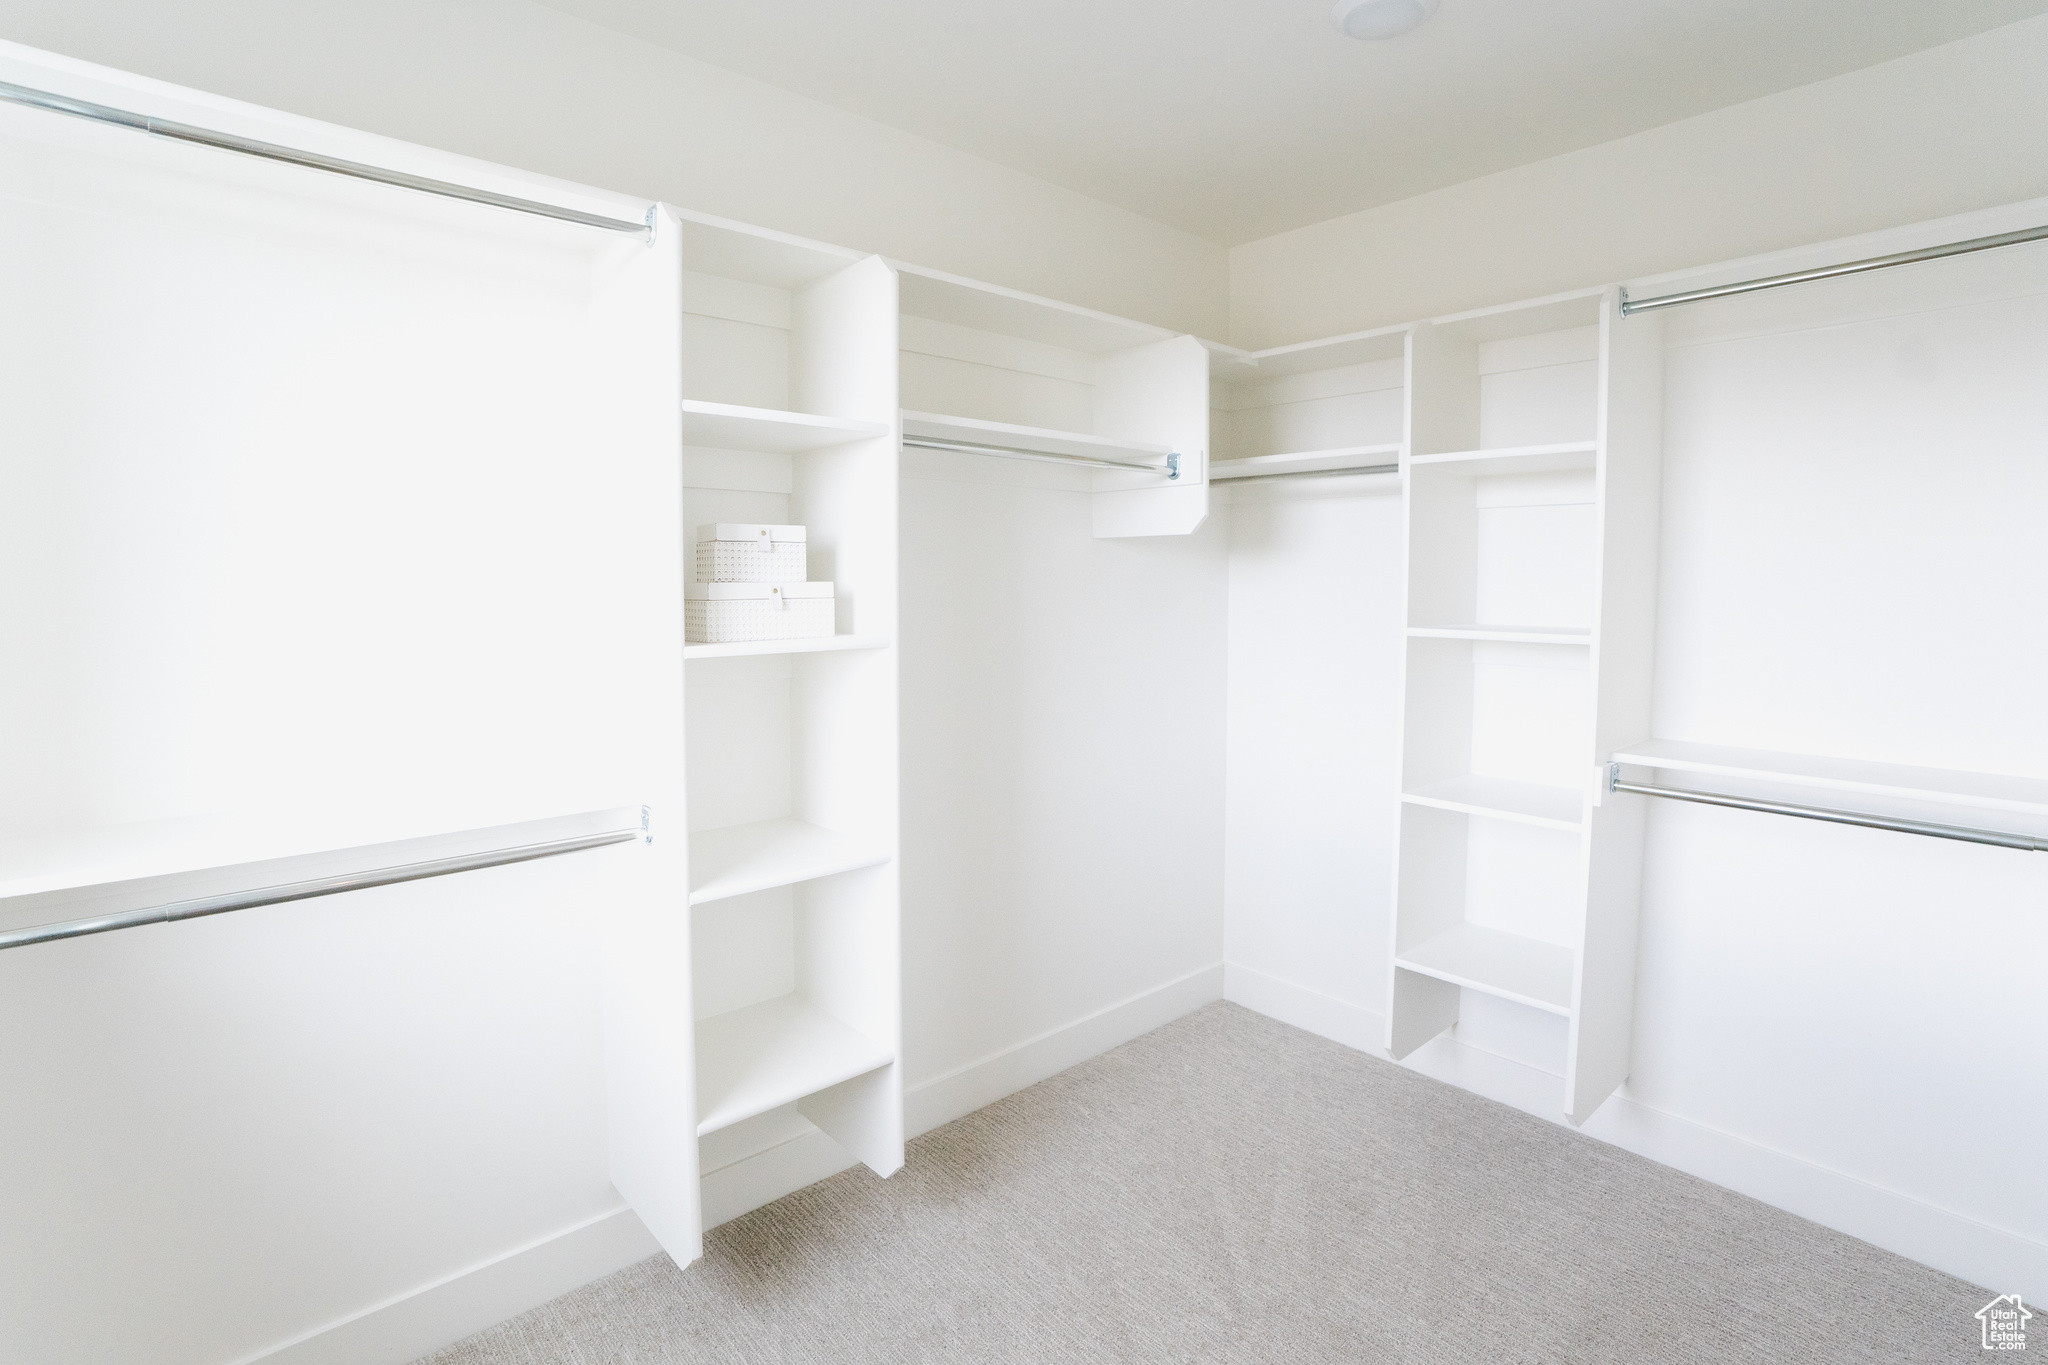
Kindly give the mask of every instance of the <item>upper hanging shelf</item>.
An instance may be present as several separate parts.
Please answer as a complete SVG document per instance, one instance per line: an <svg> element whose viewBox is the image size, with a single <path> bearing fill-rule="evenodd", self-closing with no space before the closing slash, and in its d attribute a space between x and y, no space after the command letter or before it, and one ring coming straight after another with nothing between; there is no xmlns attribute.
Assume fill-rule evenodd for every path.
<svg viewBox="0 0 2048 1365"><path fill-rule="evenodd" d="M902 415L904 436L975 445L1001 447L1046 454L1152 466L1164 475L1167 457L1175 452L1163 445L994 421L905 410Z"/></svg>
<svg viewBox="0 0 2048 1365"><path fill-rule="evenodd" d="M1614 762L1672 771L2009 812L2035 816L2048 815L2048 780L1976 771L1943 769L1653 738L1611 755Z"/></svg>
<svg viewBox="0 0 2048 1365"><path fill-rule="evenodd" d="M1217 482L1322 473L1338 473L1385 469L1388 474L1397 473L1402 446L1397 442L1332 449L1263 455L1213 461L1210 467L1210 479Z"/></svg>

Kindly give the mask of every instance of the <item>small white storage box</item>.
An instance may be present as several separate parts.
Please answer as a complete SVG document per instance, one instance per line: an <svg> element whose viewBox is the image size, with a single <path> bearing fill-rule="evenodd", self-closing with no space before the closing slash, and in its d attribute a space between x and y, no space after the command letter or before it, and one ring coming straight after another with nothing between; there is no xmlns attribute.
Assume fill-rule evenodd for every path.
<svg viewBox="0 0 2048 1365"><path fill-rule="evenodd" d="M829 637L836 632L834 583L827 581L775 583L702 583L686 585L685 620L687 644L715 644Z"/></svg>
<svg viewBox="0 0 2048 1365"><path fill-rule="evenodd" d="M699 583L801 583L807 579L807 532L804 526L718 523L697 528L696 572Z"/></svg>

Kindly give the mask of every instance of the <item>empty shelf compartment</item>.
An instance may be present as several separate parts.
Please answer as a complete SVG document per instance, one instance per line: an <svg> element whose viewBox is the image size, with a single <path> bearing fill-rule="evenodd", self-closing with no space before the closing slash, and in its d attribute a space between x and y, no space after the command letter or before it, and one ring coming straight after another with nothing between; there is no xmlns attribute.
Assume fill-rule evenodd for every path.
<svg viewBox="0 0 2048 1365"><path fill-rule="evenodd" d="M1423 785L1402 794L1404 802L1548 827L1575 831L1582 828L1584 797L1575 789L1474 774L1466 774Z"/></svg>
<svg viewBox="0 0 2048 1365"><path fill-rule="evenodd" d="M1543 941L1467 923L1462 924L1396 956L1396 966L1558 1014L1569 1014L1573 974L1571 950Z"/></svg>
<svg viewBox="0 0 2048 1365"><path fill-rule="evenodd" d="M894 1062L894 1052L793 993L703 1020L696 1025L698 1135L708 1134Z"/></svg>
<svg viewBox="0 0 2048 1365"><path fill-rule="evenodd" d="M682 404L683 436L688 445L771 453L797 453L890 434L888 426L883 423L685 399Z"/></svg>
<svg viewBox="0 0 2048 1365"><path fill-rule="evenodd" d="M893 855L887 845L876 839L849 835L798 820L784 818L695 832L690 835L690 904L699 904L884 863Z"/></svg>

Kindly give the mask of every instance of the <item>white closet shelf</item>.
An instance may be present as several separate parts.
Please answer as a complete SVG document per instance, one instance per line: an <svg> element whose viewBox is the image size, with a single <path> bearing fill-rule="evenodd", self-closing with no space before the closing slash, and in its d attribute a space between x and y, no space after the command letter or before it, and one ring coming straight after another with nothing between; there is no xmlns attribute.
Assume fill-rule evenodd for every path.
<svg viewBox="0 0 2048 1365"><path fill-rule="evenodd" d="M1169 329L899 261L888 262L897 270L900 308L907 315L1097 355L1173 338L1177 334Z"/></svg>
<svg viewBox="0 0 2048 1365"><path fill-rule="evenodd" d="M700 904L885 863L892 857L890 849L878 840L848 835L795 819L784 818L693 832L690 836L691 905Z"/></svg>
<svg viewBox="0 0 2048 1365"><path fill-rule="evenodd" d="M694 644L684 646L685 661L722 658L875 649L887 648L891 641L886 637L847 634L805 639L760 641L718 644Z"/></svg>
<svg viewBox="0 0 2048 1365"><path fill-rule="evenodd" d="M1403 802L1575 832L1582 828L1583 798L1578 790L1482 775L1466 774L1403 791Z"/></svg>
<svg viewBox="0 0 2048 1365"><path fill-rule="evenodd" d="M1493 642L1574 645L1584 646L1590 643L1590 629L1583 627L1552 626L1472 625L1410 626L1406 633L1411 638L1455 639Z"/></svg>
<svg viewBox="0 0 2048 1365"><path fill-rule="evenodd" d="M695 400L682 400L683 438L688 445L771 453L797 453L890 434L887 424Z"/></svg>
<svg viewBox="0 0 2048 1365"><path fill-rule="evenodd" d="M1117 438L906 410L902 413L903 435L957 442L1012 447L1041 453L1160 463L1173 452L1170 446L1131 441Z"/></svg>
<svg viewBox="0 0 2048 1365"><path fill-rule="evenodd" d="M1211 462L1210 477L1213 482L1264 474L1311 472L1322 469L1343 468L1364 464L1398 463L1402 448L1400 442L1314 451L1274 454Z"/></svg>
<svg viewBox="0 0 2048 1365"><path fill-rule="evenodd" d="M2048 816L2048 780L1964 770L1940 769L1677 741L1653 739L1611 755L1614 762L1660 769L2013 812Z"/></svg>
<svg viewBox="0 0 2048 1365"><path fill-rule="evenodd" d="M894 1062L893 1052L794 993L699 1021L696 1026L698 1136L703 1136Z"/></svg>
<svg viewBox="0 0 2048 1365"><path fill-rule="evenodd" d="M1569 948L1467 922L1396 955L1396 966L1554 1013L1569 1015L1573 974L1573 954Z"/></svg>
<svg viewBox="0 0 2048 1365"><path fill-rule="evenodd" d="M1447 453L1410 455L1410 468L1444 468L1453 473L1467 477L1591 470L1596 466L1597 442L1587 441L1485 449Z"/></svg>
<svg viewBox="0 0 2048 1365"><path fill-rule="evenodd" d="M1399 325L1345 334L1248 353L1240 352L1261 376L1279 376L1400 358L1404 356L1410 324Z"/></svg>

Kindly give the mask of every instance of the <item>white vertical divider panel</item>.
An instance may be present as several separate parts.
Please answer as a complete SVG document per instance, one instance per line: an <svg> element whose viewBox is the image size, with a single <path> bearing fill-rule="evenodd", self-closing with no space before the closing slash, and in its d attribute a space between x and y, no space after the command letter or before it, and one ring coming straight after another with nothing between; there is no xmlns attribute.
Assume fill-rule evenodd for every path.
<svg viewBox="0 0 2048 1365"><path fill-rule="evenodd" d="M1567 1115L1575 1123L1583 1122L1627 1077L1630 1063L1646 798L1605 792L1605 762L1616 751L1650 737L1661 497L1662 315L1622 318L1617 290L1609 290L1601 314L1596 504L1599 522L1599 609L1591 646L1594 684L1590 781L1593 793L1586 841L1585 923L1576 963L1566 1071Z"/></svg>
<svg viewBox="0 0 2048 1365"><path fill-rule="evenodd" d="M609 1163L612 1183L679 1266L701 1256L695 1069L683 719L682 588L685 577L681 506L682 392L680 223L664 205L656 210L652 241L600 286L592 335L612 343L606 360L618 392L609 439L631 442L642 458L642 478L620 491L620 532L647 545L650 571L645 582L619 585L640 600L647 644L646 679L632 694L648 698L639 725L647 780L651 841L634 894L612 910L605 941L605 1046Z"/></svg>
<svg viewBox="0 0 2048 1365"><path fill-rule="evenodd" d="M897 274L884 260L873 256L802 289L792 302L791 400L803 411L888 424L889 435L800 455L794 469L792 516L806 526L840 593L840 630L889 639L886 648L794 658L795 780L801 819L874 841L890 851L889 861L875 868L804 882L795 888L798 988L813 1004L886 1048L894 1062L799 1100L799 1112L882 1176L902 1166L904 1140L901 1047L898 686L898 467L900 435Z"/></svg>
<svg viewBox="0 0 2048 1365"><path fill-rule="evenodd" d="M1094 535L1101 538L1190 534L1208 517L1209 363L1207 350L1195 338L1182 336L1105 354L1095 360L1095 434L1166 445L1180 456L1180 479L1167 487L1151 476L1099 472L1092 500Z"/></svg>

